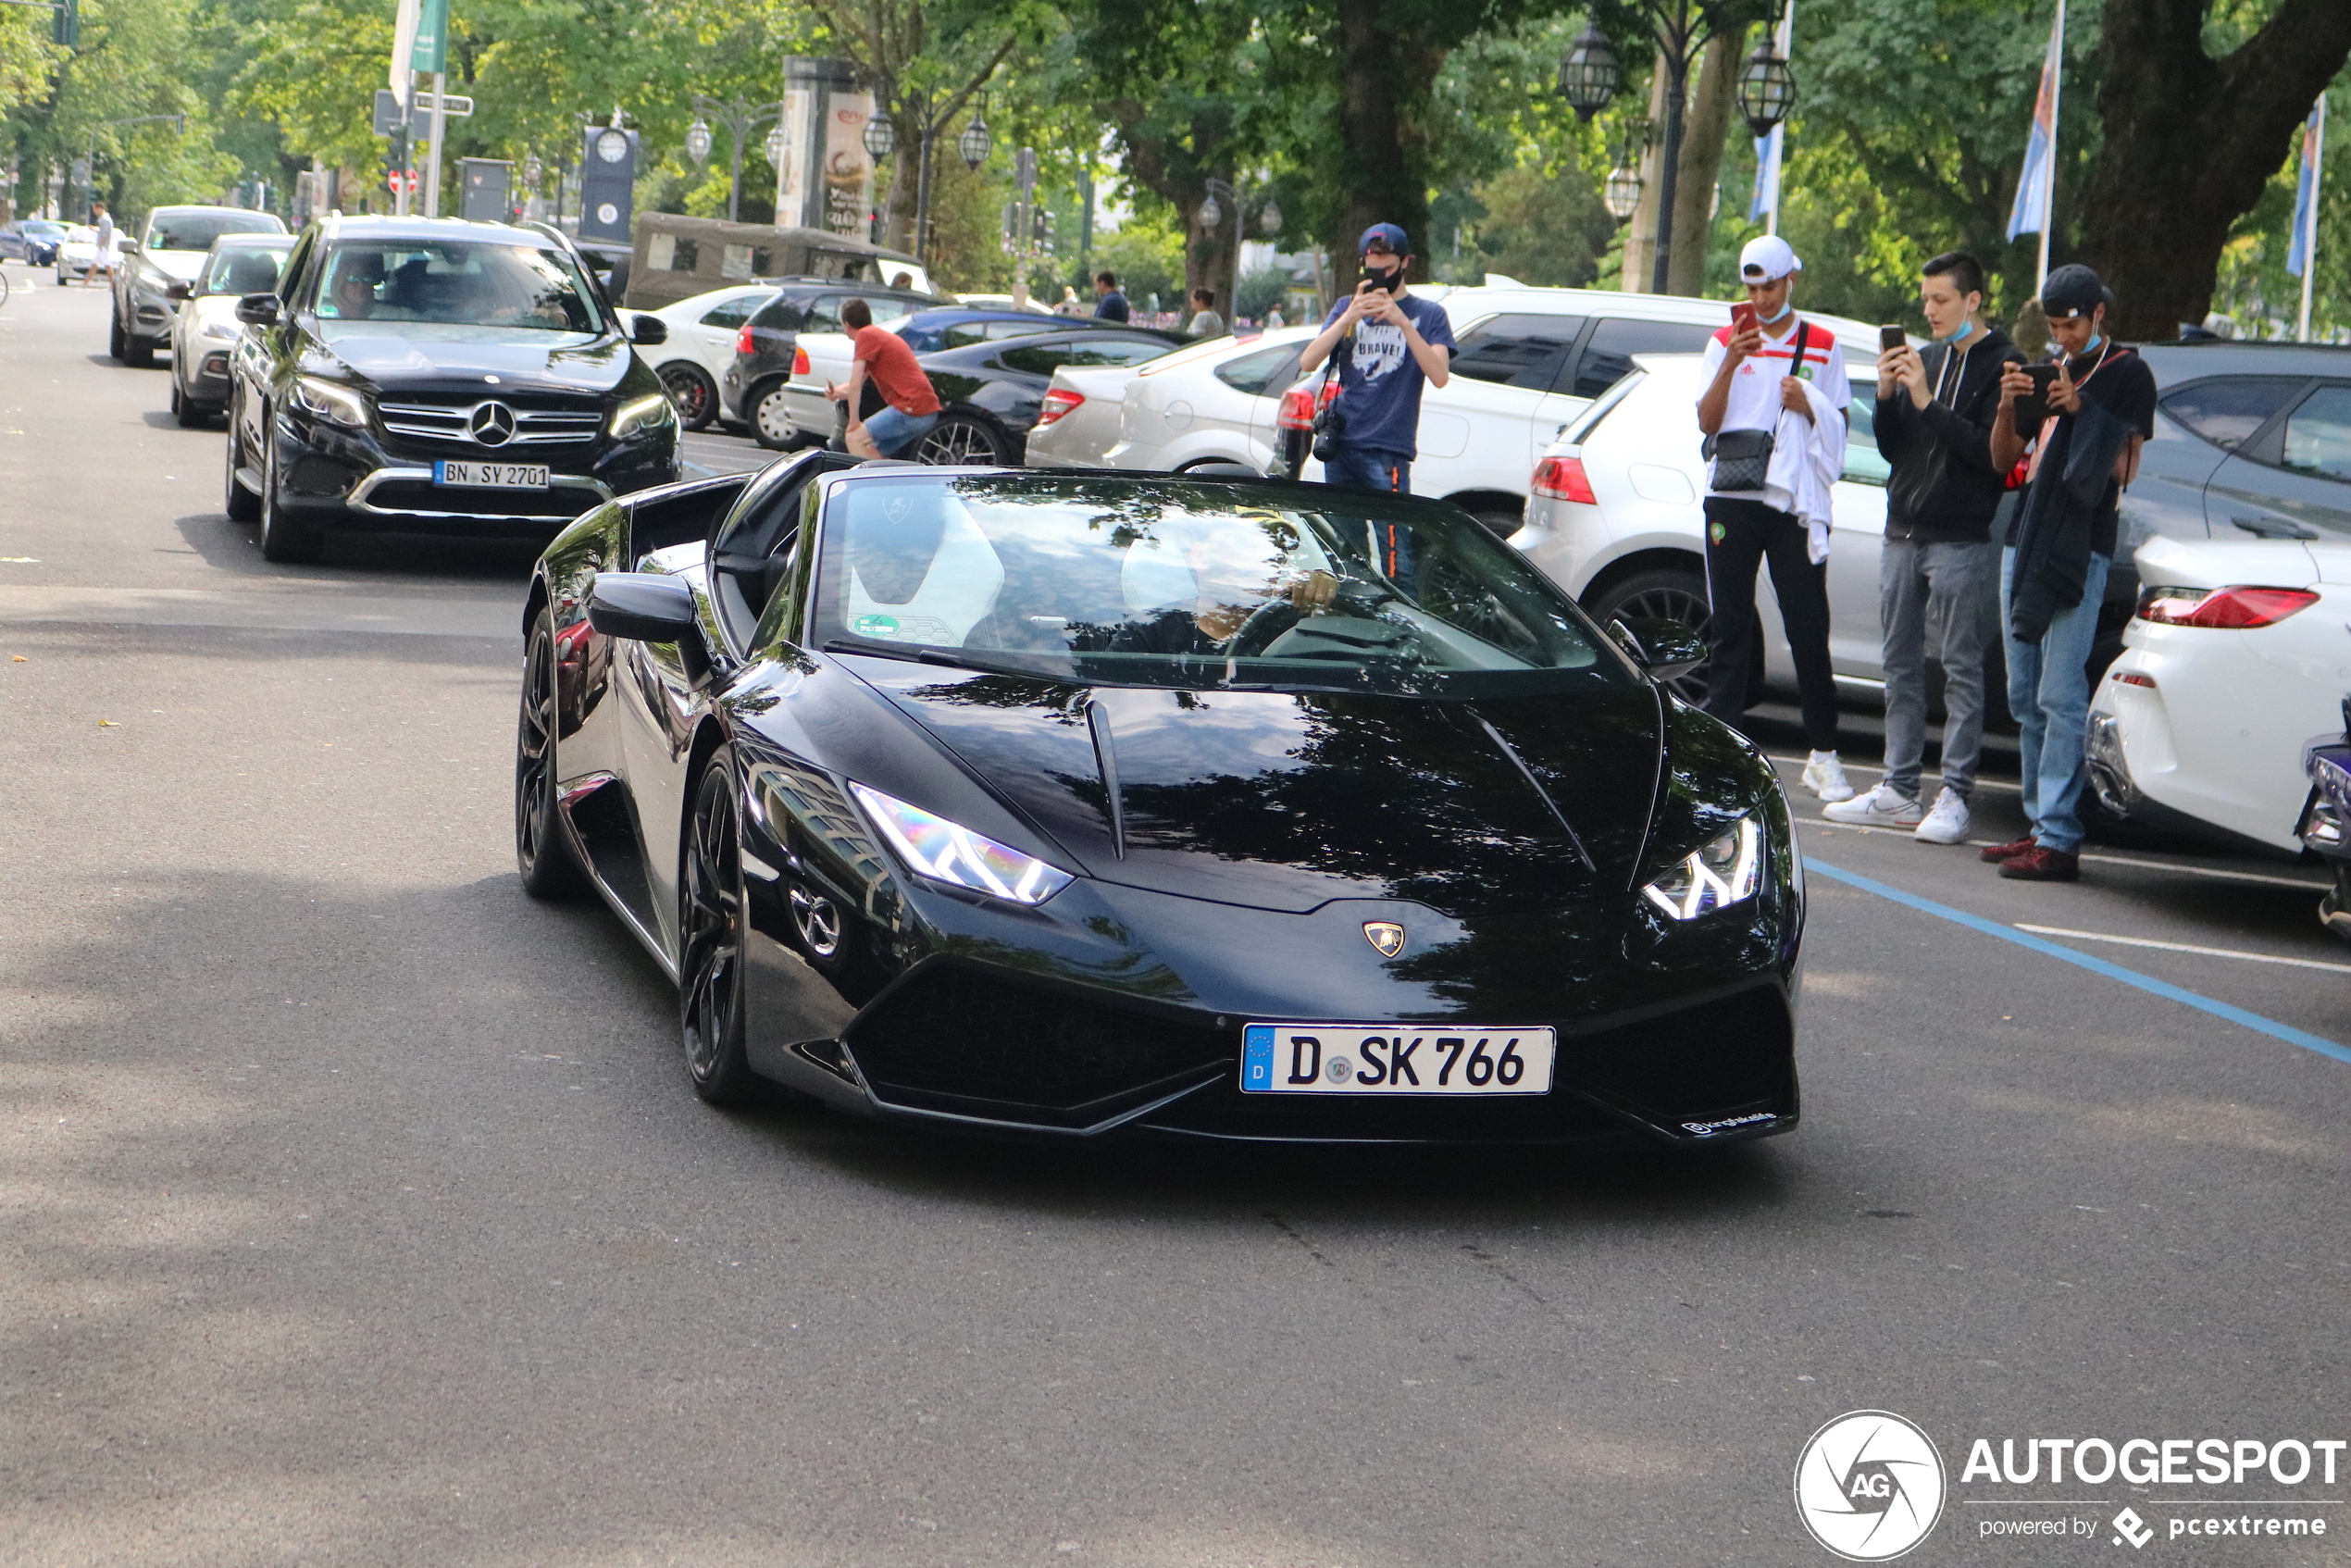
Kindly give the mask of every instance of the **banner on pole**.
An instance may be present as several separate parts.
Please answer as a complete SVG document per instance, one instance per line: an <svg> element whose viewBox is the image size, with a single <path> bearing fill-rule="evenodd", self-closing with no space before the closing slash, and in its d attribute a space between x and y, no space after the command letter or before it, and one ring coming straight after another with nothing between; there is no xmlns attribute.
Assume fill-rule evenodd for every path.
<svg viewBox="0 0 2351 1568"><path fill-rule="evenodd" d="M428 74L444 72L449 13L448 0L421 0L412 52L412 69Z"/></svg>
<svg viewBox="0 0 2351 1568"><path fill-rule="evenodd" d="M2061 80L2064 6L2060 5L2054 21L2038 88L2023 165L2006 234L2010 241L2022 234L2044 232L2048 226L2056 166L2057 106Z"/></svg>
<svg viewBox="0 0 2351 1568"><path fill-rule="evenodd" d="M2300 278L2307 268L2315 233L2325 124L2325 100L2322 94L2306 123L2301 143L2300 166L2291 242L2285 268L2290 275Z"/></svg>
<svg viewBox="0 0 2351 1568"><path fill-rule="evenodd" d="M1756 140L1758 169L1748 217L1750 222L1763 222L1778 208L1785 123L1774 126L1768 135Z"/></svg>

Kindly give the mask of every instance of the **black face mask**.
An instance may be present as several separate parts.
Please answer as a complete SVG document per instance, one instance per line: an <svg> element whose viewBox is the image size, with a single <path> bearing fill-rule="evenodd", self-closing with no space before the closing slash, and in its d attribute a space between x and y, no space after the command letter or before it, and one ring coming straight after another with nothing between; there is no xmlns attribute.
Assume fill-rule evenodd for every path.
<svg viewBox="0 0 2351 1568"><path fill-rule="evenodd" d="M1404 280L1404 268L1400 263L1392 272L1386 272L1368 267L1362 268L1362 280L1394 295Z"/></svg>

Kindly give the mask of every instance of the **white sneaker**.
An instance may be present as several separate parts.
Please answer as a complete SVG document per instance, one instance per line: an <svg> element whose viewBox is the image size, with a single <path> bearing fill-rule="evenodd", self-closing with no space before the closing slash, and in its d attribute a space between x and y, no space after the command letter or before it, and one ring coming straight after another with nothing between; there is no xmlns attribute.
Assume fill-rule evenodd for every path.
<svg viewBox="0 0 2351 1568"><path fill-rule="evenodd" d="M1966 800L1946 786L1940 790L1932 809L1920 823L1913 835L1918 841L1941 845L1964 843L1971 822L1971 814Z"/></svg>
<svg viewBox="0 0 2351 1568"><path fill-rule="evenodd" d="M1802 775L1802 782L1805 788L1825 802L1841 802L1852 799L1857 792L1846 778L1837 753L1834 751L1815 751L1810 753Z"/></svg>
<svg viewBox="0 0 2351 1568"><path fill-rule="evenodd" d="M1919 824L1925 810L1916 796L1904 796L1883 781L1866 793L1857 798L1825 805L1822 815L1835 822L1875 827L1909 828Z"/></svg>

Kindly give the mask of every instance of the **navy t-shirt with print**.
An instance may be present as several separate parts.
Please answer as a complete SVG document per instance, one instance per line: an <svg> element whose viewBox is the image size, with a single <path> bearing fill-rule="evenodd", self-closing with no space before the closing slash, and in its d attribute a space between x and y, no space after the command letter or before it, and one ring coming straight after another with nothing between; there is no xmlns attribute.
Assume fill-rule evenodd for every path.
<svg viewBox="0 0 2351 1568"><path fill-rule="evenodd" d="M1425 376L1410 352L1402 327L1367 318L1356 324L1351 350L1339 373L1341 392L1337 406L1344 422L1344 442L1348 447L1396 454L1409 459L1416 455L1417 421ZM1425 342L1449 350L1456 342L1447 316L1437 303L1406 293L1396 303ZM1326 317L1323 326L1329 327L1348 306L1343 299Z"/></svg>

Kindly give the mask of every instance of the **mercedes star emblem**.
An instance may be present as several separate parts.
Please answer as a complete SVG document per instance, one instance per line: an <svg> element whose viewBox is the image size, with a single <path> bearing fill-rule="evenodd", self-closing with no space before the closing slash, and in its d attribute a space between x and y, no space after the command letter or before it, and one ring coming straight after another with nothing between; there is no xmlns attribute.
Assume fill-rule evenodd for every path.
<svg viewBox="0 0 2351 1568"><path fill-rule="evenodd" d="M503 403L491 401L479 404L472 410L467 422L468 431L476 442L486 446L502 446L513 437L516 425L515 413Z"/></svg>

